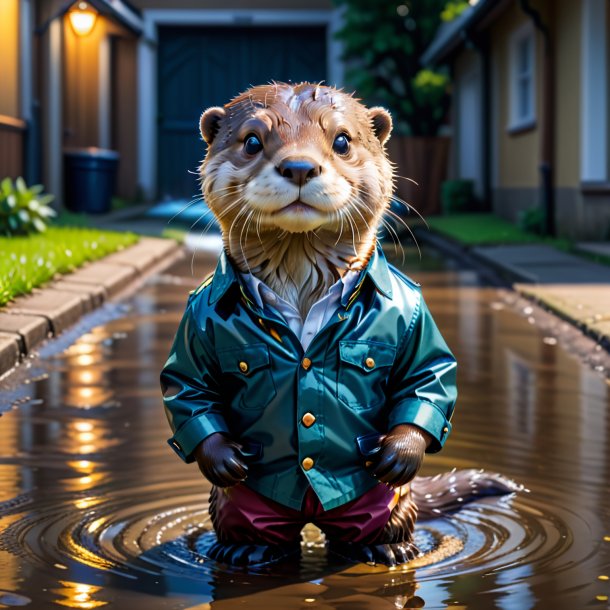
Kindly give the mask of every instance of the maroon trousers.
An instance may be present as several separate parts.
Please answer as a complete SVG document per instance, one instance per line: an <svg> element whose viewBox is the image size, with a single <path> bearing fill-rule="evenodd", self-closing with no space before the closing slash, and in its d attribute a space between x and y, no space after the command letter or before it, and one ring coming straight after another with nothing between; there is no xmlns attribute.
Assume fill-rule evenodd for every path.
<svg viewBox="0 0 610 610"><path fill-rule="evenodd" d="M360 497L336 508L325 511L313 490L308 488L300 511L282 505L259 494L241 484L229 488L216 488L214 501L213 524L220 542L268 544L286 544L300 541L300 532L305 524L312 523L320 528L330 540L367 544L374 543L383 531L398 500L399 493L383 484L377 485Z"/></svg>

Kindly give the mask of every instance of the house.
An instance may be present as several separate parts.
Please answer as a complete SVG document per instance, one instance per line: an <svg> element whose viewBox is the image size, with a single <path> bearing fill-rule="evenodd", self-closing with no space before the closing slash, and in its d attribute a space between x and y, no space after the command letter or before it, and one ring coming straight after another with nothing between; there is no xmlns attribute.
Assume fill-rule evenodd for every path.
<svg viewBox="0 0 610 610"><path fill-rule="evenodd" d="M205 148L198 135L198 118L205 107L222 104L251 84L276 80L314 80L339 85L344 81L340 47L333 34L340 26L340 14L330 0L223 0L77 0L1 0L0 7L0 76L4 85L0 103L0 177L23 175L29 183L40 182L62 202L64 150L91 146L115 150L120 154L117 194L128 199L192 198L199 191L195 174ZM80 19L93 28L79 31L73 20L74 12L88 13Z"/></svg>
<svg viewBox="0 0 610 610"><path fill-rule="evenodd" d="M444 24L422 58L424 64L449 64L453 75L453 86L451 178L473 180L477 195L499 216L516 221L522 211L541 206L546 212L546 232L572 238L598 240L610 238L610 144L608 126L610 107L608 98L610 10L608 0L478 0L454 21Z"/></svg>

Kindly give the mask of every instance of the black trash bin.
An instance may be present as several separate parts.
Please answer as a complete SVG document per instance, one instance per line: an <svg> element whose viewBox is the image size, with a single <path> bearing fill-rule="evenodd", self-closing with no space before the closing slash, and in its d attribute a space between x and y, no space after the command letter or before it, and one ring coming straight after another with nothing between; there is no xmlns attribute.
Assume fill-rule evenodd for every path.
<svg viewBox="0 0 610 610"><path fill-rule="evenodd" d="M111 207L111 199L114 192L119 158L119 153L115 151L92 147L86 148L73 148L64 150L64 195L66 207L71 211L95 214L108 212Z"/></svg>

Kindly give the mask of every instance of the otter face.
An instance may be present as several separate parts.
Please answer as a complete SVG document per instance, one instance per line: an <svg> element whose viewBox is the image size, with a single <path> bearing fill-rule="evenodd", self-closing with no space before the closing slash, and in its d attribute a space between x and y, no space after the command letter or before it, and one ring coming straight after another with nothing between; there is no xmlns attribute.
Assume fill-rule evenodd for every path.
<svg viewBox="0 0 610 610"><path fill-rule="evenodd" d="M278 229L291 233L303 233L324 228L354 238L355 234L374 234L392 193L392 169L383 148L392 128L391 116L382 108L367 109L354 98L333 88L306 83L296 85L278 84L253 87L223 107L209 108L201 117L201 134L210 148L200 170L205 200L221 225L224 234L254 230L258 233Z"/></svg>

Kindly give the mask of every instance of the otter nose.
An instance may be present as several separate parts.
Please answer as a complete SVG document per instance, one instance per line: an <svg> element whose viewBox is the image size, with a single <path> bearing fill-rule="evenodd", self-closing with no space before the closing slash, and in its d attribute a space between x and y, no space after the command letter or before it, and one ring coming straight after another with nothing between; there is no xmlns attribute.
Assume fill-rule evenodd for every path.
<svg viewBox="0 0 610 610"><path fill-rule="evenodd" d="M311 159L290 157L283 160L276 168L279 174L299 186L303 185L310 180L320 175L321 171L321 167L313 162Z"/></svg>

